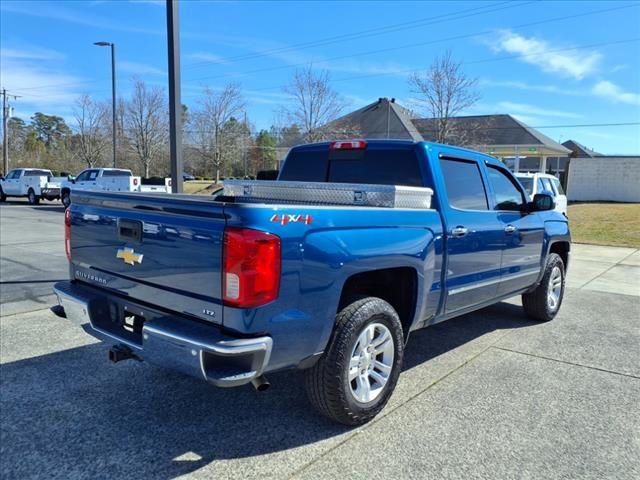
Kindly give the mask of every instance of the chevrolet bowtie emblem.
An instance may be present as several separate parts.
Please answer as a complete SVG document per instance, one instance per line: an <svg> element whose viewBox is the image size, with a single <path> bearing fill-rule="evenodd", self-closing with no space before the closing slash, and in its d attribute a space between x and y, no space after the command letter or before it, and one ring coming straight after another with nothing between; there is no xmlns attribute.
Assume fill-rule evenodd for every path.
<svg viewBox="0 0 640 480"><path fill-rule="evenodd" d="M125 247L118 249L116 257L122 259L126 263L133 266L135 262L142 263L143 258L143 254L136 253L132 248Z"/></svg>

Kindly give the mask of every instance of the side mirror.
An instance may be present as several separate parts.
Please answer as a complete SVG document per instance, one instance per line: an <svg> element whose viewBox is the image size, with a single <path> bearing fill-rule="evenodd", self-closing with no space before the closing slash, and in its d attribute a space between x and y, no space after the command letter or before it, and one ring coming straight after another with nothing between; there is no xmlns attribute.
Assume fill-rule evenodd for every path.
<svg viewBox="0 0 640 480"><path fill-rule="evenodd" d="M535 195L530 205L530 211L532 212L553 210L555 207L555 203L554 198L550 194L544 193L540 193Z"/></svg>

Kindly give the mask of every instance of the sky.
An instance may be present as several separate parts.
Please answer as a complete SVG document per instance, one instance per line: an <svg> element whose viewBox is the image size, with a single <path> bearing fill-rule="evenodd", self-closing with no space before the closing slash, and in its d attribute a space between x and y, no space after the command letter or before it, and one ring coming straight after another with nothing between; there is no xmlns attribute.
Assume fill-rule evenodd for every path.
<svg viewBox="0 0 640 480"><path fill-rule="evenodd" d="M180 9L182 102L194 109L204 87L219 89L229 82L240 82L246 102L247 115L257 131L279 122L281 107L290 101L283 89L296 69L310 65L329 72L333 88L346 100L349 112L383 97L396 98L397 102L420 113L423 106L406 81L410 73L424 71L436 57L449 49L468 75L477 78L481 100L464 113L470 115L508 113L560 142L572 139L606 154L640 154L640 2L602 1L450 1L446 2L360 1L253 2L181 0ZM77 1L1 1L0 6L0 86L19 98L11 100L14 115L26 120L36 111L62 116L73 125L73 104L82 93L107 101L111 99L110 50L92 45L97 41L115 42L118 95L129 96L133 77L167 88L167 52L165 2L161 0Z"/></svg>

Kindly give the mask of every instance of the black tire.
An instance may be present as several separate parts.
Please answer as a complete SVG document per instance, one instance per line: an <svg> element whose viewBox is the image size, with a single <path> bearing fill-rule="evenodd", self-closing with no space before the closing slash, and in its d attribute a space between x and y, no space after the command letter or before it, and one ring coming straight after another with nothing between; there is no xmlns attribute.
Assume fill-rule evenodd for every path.
<svg viewBox="0 0 640 480"><path fill-rule="evenodd" d="M6 196L3 191L1 187L0 188L0 202L5 202L7 197Z"/></svg>
<svg viewBox="0 0 640 480"><path fill-rule="evenodd" d="M71 203L70 196L70 192L68 191L63 191L61 195L61 201L65 209L69 207Z"/></svg>
<svg viewBox="0 0 640 480"><path fill-rule="evenodd" d="M35 194L34 190L30 188L27 195L28 201L30 205L37 205L39 202L40 198Z"/></svg>
<svg viewBox="0 0 640 480"><path fill-rule="evenodd" d="M548 256L543 277L540 283L536 289L522 295L522 301L525 312L530 318L537 321L546 322L552 320L557 314L561 306L565 289L565 268L561 256L551 252ZM560 275L559 284L559 293L555 303L550 301L550 285L555 279L555 284L558 285L557 275L558 270Z"/></svg>
<svg viewBox="0 0 640 480"><path fill-rule="evenodd" d="M350 426L361 425L371 420L384 408L395 388L402 366L404 350L404 340L401 322L394 308L381 298L367 297L355 301L340 311L336 317L335 328L327 349L317 363L305 372L305 386L309 400L320 413L335 421ZM379 328L372 324L385 326L394 345L389 346L386 341L388 352L393 351L393 357L386 382L370 402L359 402L352 391L352 387L356 379L349 381L350 358L358 345L359 336L370 326L374 329ZM372 359L380 359L382 354L370 353ZM366 368L359 365L354 369Z"/></svg>

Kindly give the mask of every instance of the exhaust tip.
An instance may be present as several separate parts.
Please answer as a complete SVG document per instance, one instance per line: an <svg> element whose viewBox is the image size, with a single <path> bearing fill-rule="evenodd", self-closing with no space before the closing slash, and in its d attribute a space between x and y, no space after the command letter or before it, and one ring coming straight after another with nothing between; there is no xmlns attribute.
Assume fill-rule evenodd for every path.
<svg viewBox="0 0 640 480"><path fill-rule="evenodd" d="M271 385L269 381L262 374L261 376L254 378L251 382L251 383L256 390L256 391L261 392L265 391L270 388Z"/></svg>

